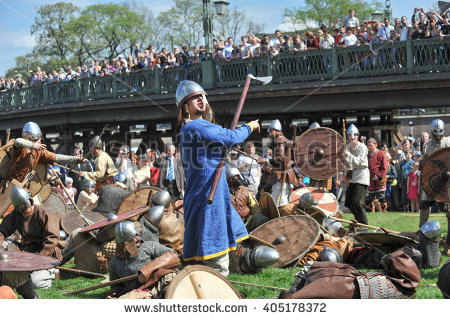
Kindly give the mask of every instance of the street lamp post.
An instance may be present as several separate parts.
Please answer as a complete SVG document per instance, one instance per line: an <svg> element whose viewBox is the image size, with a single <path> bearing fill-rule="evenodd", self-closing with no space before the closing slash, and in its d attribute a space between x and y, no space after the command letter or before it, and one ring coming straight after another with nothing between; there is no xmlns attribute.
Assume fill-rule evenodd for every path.
<svg viewBox="0 0 450 319"><path fill-rule="evenodd" d="M385 3L384 18L387 19L392 22L392 13L391 2L390 0L386 0Z"/></svg>
<svg viewBox="0 0 450 319"><path fill-rule="evenodd" d="M211 56L212 52L212 44L211 46L213 29L212 22L212 16L210 10L210 0L202 0L203 6L203 26L205 41L205 48L207 56ZM230 4L226 1L220 0L222 1L214 1L216 13L218 15L224 15L226 12L226 7Z"/></svg>

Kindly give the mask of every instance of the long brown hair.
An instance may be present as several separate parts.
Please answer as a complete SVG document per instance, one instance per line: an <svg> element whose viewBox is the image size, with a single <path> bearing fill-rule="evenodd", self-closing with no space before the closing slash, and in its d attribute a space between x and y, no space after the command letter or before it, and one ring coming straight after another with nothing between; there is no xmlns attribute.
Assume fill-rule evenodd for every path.
<svg viewBox="0 0 450 319"><path fill-rule="evenodd" d="M177 120L177 124L179 129L190 121L190 115L188 111L187 104L188 103L184 103L179 109L179 112ZM208 104L207 102L205 111L202 114L202 118L212 123L215 123L215 118L214 113L209 103Z"/></svg>

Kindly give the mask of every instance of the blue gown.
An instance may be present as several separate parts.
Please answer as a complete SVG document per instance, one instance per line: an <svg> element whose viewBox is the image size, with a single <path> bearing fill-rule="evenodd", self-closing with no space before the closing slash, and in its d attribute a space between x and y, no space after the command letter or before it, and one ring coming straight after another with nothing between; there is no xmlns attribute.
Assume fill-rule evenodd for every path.
<svg viewBox="0 0 450 319"><path fill-rule="evenodd" d="M228 185L226 179L225 168L222 173L212 205L207 204L207 199L214 180L216 169L221 159L223 146L227 149L242 142L250 135L252 130L249 125L244 125L235 130L226 129L202 119L197 119L184 125L180 133L180 144L181 156L186 179L185 195L183 204L185 225L183 259L187 261L194 260L205 260L221 256L236 248L237 243L248 238L247 230L239 215L232 205Z"/></svg>

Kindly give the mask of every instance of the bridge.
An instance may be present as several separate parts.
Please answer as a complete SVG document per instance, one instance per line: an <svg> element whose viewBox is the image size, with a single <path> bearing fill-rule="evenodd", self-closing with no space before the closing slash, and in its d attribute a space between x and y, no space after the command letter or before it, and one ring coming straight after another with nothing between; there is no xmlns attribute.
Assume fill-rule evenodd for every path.
<svg viewBox="0 0 450 319"><path fill-rule="evenodd" d="M448 95L450 84L450 39L429 39L390 43L373 47L374 56L367 45L325 50L304 51L294 55L287 53L277 55L273 58L266 56L244 60L240 59L229 61L205 61L187 68L181 67L140 71L121 76L111 76L77 79L73 81L53 83L0 92L0 138L4 139L6 129L12 129L12 136L19 136L23 124L31 120L37 122L45 132L53 133L53 142L61 145L77 142L85 142L106 123L113 124L109 127L111 140L127 141L135 138L142 139L148 145L161 144L164 137L168 138L176 136L176 112L174 93L181 79L189 79L201 83L208 93L208 98L215 111L218 123L229 127L241 93L246 74L251 73L257 76L273 75L273 82L266 86L255 84L250 88L241 118L242 121L260 118L265 126L274 118L279 118L286 128L295 123L307 127L313 120L336 129L342 128L342 120L357 123L364 135L373 136L395 143L395 130L400 122L395 116L399 109L430 108L440 107L446 113L449 106Z"/></svg>

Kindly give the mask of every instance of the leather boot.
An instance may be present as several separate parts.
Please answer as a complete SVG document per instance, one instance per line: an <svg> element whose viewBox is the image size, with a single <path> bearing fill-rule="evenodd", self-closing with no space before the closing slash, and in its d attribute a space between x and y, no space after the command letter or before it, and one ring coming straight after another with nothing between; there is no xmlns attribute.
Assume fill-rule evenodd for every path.
<svg viewBox="0 0 450 319"><path fill-rule="evenodd" d="M34 288L31 278L29 278L25 283L20 286L16 287L16 289L17 293L21 295L24 299L36 299L39 297L38 296Z"/></svg>

